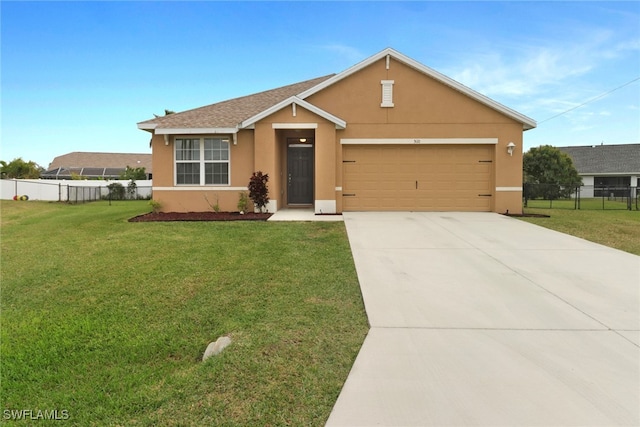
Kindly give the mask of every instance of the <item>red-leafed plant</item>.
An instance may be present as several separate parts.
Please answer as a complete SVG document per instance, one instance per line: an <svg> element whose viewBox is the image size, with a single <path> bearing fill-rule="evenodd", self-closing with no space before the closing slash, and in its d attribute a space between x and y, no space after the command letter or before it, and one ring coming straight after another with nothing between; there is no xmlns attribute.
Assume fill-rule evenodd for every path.
<svg viewBox="0 0 640 427"><path fill-rule="evenodd" d="M264 174L260 171L252 173L248 187L249 191L249 197L254 203L261 213L269 201L268 191L267 184L269 178L268 174Z"/></svg>

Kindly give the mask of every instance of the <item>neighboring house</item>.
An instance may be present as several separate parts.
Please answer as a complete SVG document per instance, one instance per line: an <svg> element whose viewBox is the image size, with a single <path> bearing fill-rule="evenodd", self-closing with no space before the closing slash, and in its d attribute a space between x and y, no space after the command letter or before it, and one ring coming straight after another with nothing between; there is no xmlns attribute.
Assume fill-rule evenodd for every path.
<svg viewBox="0 0 640 427"><path fill-rule="evenodd" d="M49 179L72 179L73 176L79 176L90 179L119 179L120 175L125 171L127 166L134 168L144 167L148 179L152 178L152 159L151 154L129 153L109 153L87 152L74 152L58 156L51 162L47 171L41 175L42 178Z"/></svg>
<svg viewBox="0 0 640 427"><path fill-rule="evenodd" d="M637 187L640 174L640 144L622 144L618 145L606 145L563 147L557 148L571 157L576 168L583 181L583 187L581 191L581 197L595 197L615 195L621 191L616 188L631 187Z"/></svg>
<svg viewBox="0 0 640 427"><path fill-rule="evenodd" d="M475 91L392 49L386 49L343 72L138 123L138 128L151 133L154 174L153 195L165 211L203 211L211 209L209 201L216 200L222 210L235 210L240 192L245 190L254 170L269 174L270 213L286 207L312 206L317 214L331 214L346 211L380 210L439 211L486 211L518 213L522 211L522 132L537 126L535 121Z"/></svg>

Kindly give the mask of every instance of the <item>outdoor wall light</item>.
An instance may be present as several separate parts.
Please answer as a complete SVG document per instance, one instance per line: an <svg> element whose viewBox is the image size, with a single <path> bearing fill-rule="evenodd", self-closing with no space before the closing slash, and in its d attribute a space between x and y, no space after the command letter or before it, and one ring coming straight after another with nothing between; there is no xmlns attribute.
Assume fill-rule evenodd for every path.
<svg viewBox="0 0 640 427"><path fill-rule="evenodd" d="M300 138L300 140L298 140L302 143L304 143L308 140L305 138Z"/></svg>
<svg viewBox="0 0 640 427"><path fill-rule="evenodd" d="M170 145L169 144L169 135L165 134L164 137L164 141L166 146Z"/></svg>
<svg viewBox="0 0 640 427"><path fill-rule="evenodd" d="M507 146L507 151L510 156L512 156L514 151L515 145L513 142L509 142Z"/></svg>

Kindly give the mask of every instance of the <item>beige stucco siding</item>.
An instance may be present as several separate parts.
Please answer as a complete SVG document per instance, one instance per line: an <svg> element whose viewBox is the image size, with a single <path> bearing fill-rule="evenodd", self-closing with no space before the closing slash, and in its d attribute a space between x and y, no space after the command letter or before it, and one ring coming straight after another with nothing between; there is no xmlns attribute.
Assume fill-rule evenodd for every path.
<svg viewBox="0 0 640 427"><path fill-rule="evenodd" d="M231 158L231 179L230 186L235 187L247 186L252 173L254 172L254 130L243 130L238 132L237 137L237 145L232 145L230 154Z"/></svg>
<svg viewBox="0 0 640 427"><path fill-rule="evenodd" d="M316 131L315 158L315 200L335 200L336 196L335 189L336 165L337 167L335 147L336 145L335 136L335 125L331 123L326 122L320 123Z"/></svg>
<svg viewBox="0 0 640 427"><path fill-rule="evenodd" d="M514 120L444 84L406 65L392 59L387 71L384 58L359 71L308 97L307 101L347 121L349 131L353 125L366 124L471 124L516 123ZM381 80L394 80L393 97L394 107L388 108L381 107Z"/></svg>
<svg viewBox="0 0 640 427"><path fill-rule="evenodd" d="M165 140L163 135L153 135L151 144L152 152L152 160L153 170L158 172L153 175L153 187L170 187L174 186L173 142L170 141L169 145L165 145Z"/></svg>

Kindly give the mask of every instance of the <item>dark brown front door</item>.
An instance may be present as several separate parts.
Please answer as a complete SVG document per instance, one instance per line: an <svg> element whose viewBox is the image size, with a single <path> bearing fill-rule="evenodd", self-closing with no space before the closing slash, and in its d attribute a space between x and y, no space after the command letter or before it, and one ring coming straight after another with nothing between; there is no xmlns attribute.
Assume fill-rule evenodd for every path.
<svg viewBox="0 0 640 427"><path fill-rule="evenodd" d="M314 148L313 143L288 143L287 155L288 171L288 176L287 199L289 205L307 205L313 203L313 194L314 184L313 180L314 172Z"/></svg>

